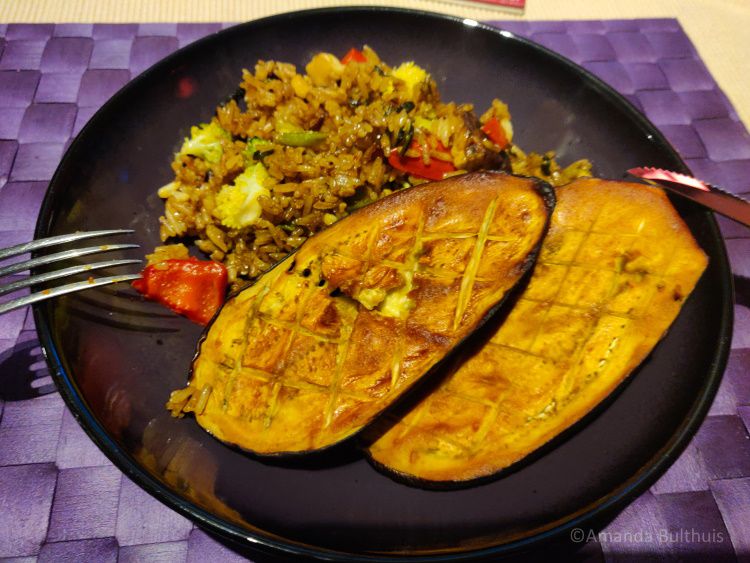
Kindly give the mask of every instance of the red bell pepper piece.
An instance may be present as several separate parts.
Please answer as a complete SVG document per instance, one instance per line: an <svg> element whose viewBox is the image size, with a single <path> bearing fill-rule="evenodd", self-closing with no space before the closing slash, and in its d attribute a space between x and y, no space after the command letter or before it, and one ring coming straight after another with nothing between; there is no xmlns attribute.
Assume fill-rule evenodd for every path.
<svg viewBox="0 0 750 563"><path fill-rule="evenodd" d="M391 166L396 169L418 177L433 180L442 180L446 174L455 171L456 169L451 162L433 158L431 158L429 164L425 164L421 156L422 150L422 146L414 139L408 149L412 151L418 151L421 155L414 157L407 157L400 154L401 149L397 148L392 149L387 160ZM437 149L441 152L448 152L446 148L437 140Z"/></svg>
<svg viewBox="0 0 750 563"><path fill-rule="evenodd" d="M480 129L496 144L502 148L508 145L509 142L501 125L497 117L493 116Z"/></svg>
<svg viewBox="0 0 750 563"><path fill-rule="evenodd" d="M202 261L195 258L187 259L170 259L158 264L147 266L141 273L141 278L132 282L132 286L147 298L154 300L195 322L204 325L209 322L224 301L227 285L227 271L224 265L213 261Z"/></svg>
<svg viewBox="0 0 750 563"><path fill-rule="evenodd" d="M366 62L366 58L364 54L359 50L353 47L347 52L341 60L341 63L345 65L352 61L361 63Z"/></svg>

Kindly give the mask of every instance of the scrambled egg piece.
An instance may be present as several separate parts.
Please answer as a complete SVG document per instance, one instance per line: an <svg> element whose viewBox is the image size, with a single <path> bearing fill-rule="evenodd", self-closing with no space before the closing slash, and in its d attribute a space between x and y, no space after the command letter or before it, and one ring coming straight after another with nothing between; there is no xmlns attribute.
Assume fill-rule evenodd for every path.
<svg viewBox="0 0 750 563"><path fill-rule="evenodd" d="M217 205L213 213L221 222L225 226L231 228L241 228L249 226L256 222L260 217L262 210L259 200L261 196L270 196L270 192L264 185L269 176L261 162L249 167L234 180L233 184L223 186L216 198Z"/></svg>
<svg viewBox="0 0 750 563"><path fill-rule="evenodd" d="M393 76L405 82L410 96L413 97L416 89L428 79L428 73L423 69L411 61L403 63L393 71Z"/></svg>
<svg viewBox="0 0 750 563"><path fill-rule="evenodd" d="M317 53L305 67L307 74L315 86L325 86L333 83L342 77L344 66L337 57L329 53Z"/></svg>

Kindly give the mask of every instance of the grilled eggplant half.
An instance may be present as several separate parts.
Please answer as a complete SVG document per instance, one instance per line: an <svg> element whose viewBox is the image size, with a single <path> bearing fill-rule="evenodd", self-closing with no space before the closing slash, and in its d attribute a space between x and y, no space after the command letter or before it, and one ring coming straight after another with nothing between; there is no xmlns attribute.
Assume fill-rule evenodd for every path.
<svg viewBox="0 0 750 563"><path fill-rule="evenodd" d="M188 387L173 393L167 406L177 415L193 411L199 424L216 438L260 455L310 452L326 448L355 434L428 372L490 315L532 264L545 233L554 203L554 192L542 181L490 172L465 175L397 192L357 211L304 243L299 250L226 302L205 333L194 361Z"/></svg>
<svg viewBox="0 0 750 563"><path fill-rule="evenodd" d="M505 321L473 355L465 360L368 448L375 465L426 486L444 486L490 476L523 458L578 421L608 395L642 362L669 328L707 265L707 259L662 191L642 185L585 178L556 190L557 204L532 277Z"/></svg>

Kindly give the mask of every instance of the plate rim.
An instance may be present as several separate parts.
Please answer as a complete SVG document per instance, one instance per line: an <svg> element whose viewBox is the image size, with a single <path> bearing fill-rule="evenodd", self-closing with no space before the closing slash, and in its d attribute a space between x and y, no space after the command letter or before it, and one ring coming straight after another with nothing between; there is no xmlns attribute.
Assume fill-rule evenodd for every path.
<svg viewBox="0 0 750 563"><path fill-rule="evenodd" d="M718 390L730 354L734 313L734 285L725 242L714 215L702 209L709 237L718 243L715 261L722 291L718 342L700 395L696 397L686 416L665 445L653 454L654 463L648 462L617 488L588 505L575 517L550 523L548 528L527 537L487 547L462 551L439 550L418 555L409 555L402 551L391 554L350 553L312 545L281 537L264 530L253 531L227 521L179 496L148 472L111 437L87 405L74 380L66 371L55 344L46 311L47 303L36 303L32 307L38 337L56 387L74 418L96 445L117 468L152 496L206 530L232 542L239 547L269 553L303 556L333 561L406 562L466 561L518 552L565 537L570 531L587 523L594 525L625 508L627 503L646 490L665 472L684 450L704 419ZM421 10L384 6L348 6L317 8L281 13L236 24L209 34L162 58L128 82L100 107L71 142L61 159L49 183L35 226L34 239L45 236L54 212L53 202L62 188L56 181L88 130L92 128L100 115L130 91L157 74L165 66L191 49L199 49L224 33L313 16L359 14L371 12L390 13L451 22L498 35L551 58L585 80L603 97L626 112L629 118L680 165L678 172L690 174L690 169L661 131L624 96L589 71L564 56L513 32L469 18Z"/></svg>

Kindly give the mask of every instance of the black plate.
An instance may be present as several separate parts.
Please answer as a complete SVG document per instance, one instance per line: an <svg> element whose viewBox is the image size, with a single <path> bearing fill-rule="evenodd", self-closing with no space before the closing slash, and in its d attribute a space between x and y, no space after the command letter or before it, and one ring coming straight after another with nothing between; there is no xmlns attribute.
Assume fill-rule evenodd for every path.
<svg viewBox="0 0 750 563"><path fill-rule="evenodd" d="M170 391L183 385L200 328L153 304L141 302L129 289L85 292L34 307L38 330L61 393L87 432L118 467L156 497L214 532L245 545L345 560L409 557L462 559L495 554L534 544L621 508L656 479L678 455L703 418L718 385L730 345L732 287L723 243L712 215L678 201L678 208L710 258L710 265L667 337L612 401L536 459L499 480L459 491L428 491L398 483L377 472L358 454L335 463L302 466L265 464L222 445L200 430L192 419L171 420L163 406ZM131 227L145 250L157 245L161 204L153 192L171 179L170 158L191 125L209 119L216 105L236 90L242 67L252 67L258 58L293 62L302 67L317 50L344 54L349 47L369 44L390 64L413 59L434 74L444 99L471 102L482 112L496 96L511 105L518 144L528 150L555 150L563 163L582 157L592 158L599 176L617 178L634 165L653 165L686 171L685 166L657 130L620 96L574 64L530 42L468 20L393 9L333 9L281 15L237 26L195 43L160 62L124 88L95 115L67 152L50 186L37 227L37 236L113 227ZM176 96L186 79L196 87L190 98Z"/></svg>

